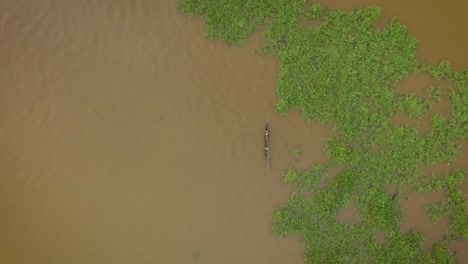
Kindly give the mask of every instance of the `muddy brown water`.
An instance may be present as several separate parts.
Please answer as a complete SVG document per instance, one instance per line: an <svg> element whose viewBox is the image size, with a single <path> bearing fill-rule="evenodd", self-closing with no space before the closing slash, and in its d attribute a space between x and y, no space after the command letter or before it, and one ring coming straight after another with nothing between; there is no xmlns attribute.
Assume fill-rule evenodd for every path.
<svg viewBox="0 0 468 264"><path fill-rule="evenodd" d="M175 1L105 1L1 0L0 5L0 172L0 263L297 263L301 263L303 247L297 237L276 238L270 232L272 208L279 206L287 199L290 187L281 183L280 172L292 164L304 169L312 163L324 160L322 139L331 133L331 128L302 122L297 111L281 118L272 113L277 65L273 58L253 55L259 41L254 36L246 47L228 47L219 42L205 39L201 20L187 18L175 12ZM379 1L385 18L398 15L420 41L420 57L429 61L448 59L458 68L468 67L468 36L465 29L467 5L455 0L429 3L421 1ZM271 119L272 157L269 172L265 173L262 134L265 119ZM348 9L368 5L371 1L326 1L330 7ZM289 155L293 146L301 146L304 154L297 162ZM461 241L453 247L461 252L468 245ZM458 163L466 168L467 154ZM408 207L421 207L420 200ZM418 213L412 225L424 213Z"/></svg>

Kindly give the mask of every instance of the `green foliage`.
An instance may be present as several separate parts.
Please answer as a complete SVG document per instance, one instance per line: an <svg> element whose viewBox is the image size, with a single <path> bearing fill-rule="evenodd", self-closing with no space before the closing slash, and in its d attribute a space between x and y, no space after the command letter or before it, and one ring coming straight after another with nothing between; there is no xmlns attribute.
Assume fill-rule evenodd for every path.
<svg viewBox="0 0 468 264"><path fill-rule="evenodd" d="M311 169L304 173L300 173L295 170L291 168L284 174L284 182L293 184L296 187L302 190L309 190L313 189L317 182L324 176L330 165L323 163L319 163L314 165Z"/></svg>
<svg viewBox="0 0 468 264"><path fill-rule="evenodd" d="M351 138L357 136L361 131L360 127L364 126L369 110L360 99L364 96L371 97L373 89L368 87L382 87L401 79L416 68L415 51L415 41L406 31L405 27L393 19L382 32L373 32L372 27L374 22L379 18L380 10L374 6L355 12L346 12L338 11L330 13L321 18L323 21L319 27L312 31L296 24L289 29L288 45L284 45L280 50L271 50L278 58L280 62L280 70L277 91L280 101L278 112L283 113L293 107L301 109L305 118L322 122L337 120L339 124L347 123L347 126L338 126L339 131L354 124L352 129L343 133Z"/></svg>
<svg viewBox="0 0 468 264"><path fill-rule="evenodd" d="M417 192L422 193L430 191L434 192L439 191L450 188L455 188L461 184L464 181L468 179L468 172L460 169L455 169L449 173L447 173L442 175L438 175L432 174L429 176L422 175L420 174L416 175L411 179L410 184L413 189Z"/></svg>
<svg viewBox="0 0 468 264"><path fill-rule="evenodd" d="M424 252L419 255L416 262L414 263L421 264L452 264L457 263L455 255L443 244L439 243L438 243L433 246L433 247L431 252Z"/></svg>
<svg viewBox="0 0 468 264"><path fill-rule="evenodd" d="M297 232L306 227L307 221L308 221L306 216L308 213L307 207L308 203L307 199L296 194L297 193L292 193L289 198L287 205L280 210L276 210L274 213L275 224L272 228L273 233L280 237L285 235L289 233Z"/></svg>
<svg viewBox="0 0 468 264"><path fill-rule="evenodd" d="M392 19L380 32L373 29L382 12L376 5L349 12L328 10L325 6L316 3L304 10L304 0L255 1L251 0L216 1L200 0L180 0L178 10L188 15L198 15L204 18L207 36L212 39L220 39L229 44L242 44L253 31L264 25L264 41L260 54L272 54L278 59L279 68L276 92L278 99L275 106L277 114L284 114L295 108L300 110L304 119L332 125L340 137L326 139L326 152L329 162L315 164L307 172L299 172L291 167L284 175L284 181L291 184L301 192L293 192L284 206L275 210L272 231L280 237L294 232L300 234L306 246L305 262L313 263L456 263L455 257L445 246L454 239L468 238L468 212L466 198L460 190L460 184L468 178L468 171L456 170L444 175L422 176L421 164L452 163L460 154L459 140L468 139L468 70L452 71L448 62L443 61L435 65L422 65L416 61L416 40L397 19ZM435 245L430 253L420 249L424 238L416 231L400 234L401 214L399 196L390 196L384 191L387 184L399 187L409 184L417 192L446 190L447 201L426 206L426 210L433 221L448 217L450 225L443 243ZM413 127L392 124L392 115L406 111L411 118L420 119L432 107L432 103L442 101L442 93L439 85L428 88L429 101L412 94L396 94L395 85L410 74L424 71L438 80L449 80L454 86L449 92L452 118L448 119L438 113L430 118L431 129L423 134ZM351 200L355 201L358 213L362 218L362 222L355 224L337 222L336 217L349 204ZM319 26L312 28L300 25L298 19L320 20ZM374 232L384 232L386 241L381 245L374 241ZM332 180L327 173L336 167L341 172ZM296 158L301 153L295 149L291 152ZM318 188L318 182L325 182L324 187Z"/></svg>
<svg viewBox="0 0 468 264"><path fill-rule="evenodd" d="M450 130L454 137L463 139L468 140L468 75L468 70L463 70L454 73L452 80L454 87L449 94L452 105L451 113L453 118L452 118L450 126Z"/></svg>
<svg viewBox="0 0 468 264"><path fill-rule="evenodd" d="M325 141L327 141L326 153L330 158L334 164L339 165L337 166L342 165L346 163L350 160L351 156L351 151L349 147L343 142L333 138L329 138Z"/></svg>
<svg viewBox="0 0 468 264"><path fill-rule="evenodd" d="M448 206L448 210L450 217L449 240L457 239L468 239L468 205L465 199L464 195L460 189L455 187L449 187L447 193Z"/></svg>
<svg viewBox="0 0 468 264"><path fill-rule="evenodd" d="M420 119L430 107L431 105L429 102L413 94L408 94L406 95L400 96L399 101L397 104L396 109L396 113L404 111L408 112L410 118L416 118Z"/></svg>
<svg viewBox="0 0 468 264"><path fill-rule="evenodd" d="M228 0L209 1L203 0L181 0L176 7L178 11L190 16L196 15L202 17L205 21L205 28L206 36L211 39L220 39L230 44L244 44L248 36L262 25L272 14L271 6L264 1L246 0L238 0L234 1Z"/></svg>
<svg viewBox="0 0 468 264"><path fill-rule="evenodd" d="M386 193L381 188L377 188L373 186L366 190L362 190L361 194L358 199L358 209L361 216L363 216L374 229L381 230L385 231L386 234L391 234L397 231L397 228L402 217L399 207L398 201L393 199Z"/></svg>
<svg viewBox="0 0 468 264"><path fill-rule="evenodd" d="M320 210L318 213L324 217L332 219L331 218L335 217L339 210L343 208L349 200L355 191L355 187L357 183L359 174L355 173L356 172L342 171L337 178L330 182L323 188L316 191L314 197L315 203L320 205Z"/></svg>
<svg viewBox="0 0 468 264"><path fill-rule="evenodd" d="M324 11L324 6L320 4L316 3L315 3L305 12L304 17L307 19L314 19L319 17L324 14L325 9Z"/></svg>
<svg viewBox="0 0 468 264"><path fill-rule="evenodd" d="M374 263L406 263L410 264L414 263L421 249L420 249L423 242L423 238L421 234L412 230L410 233L403 235L395 232L393 236L387 238L380 251L378 255L378 261Z"/></svg>
<svg viewBox="0 0 468 264"><path fill-rule="evenodd" d="M447 202L443 202L434 204L430 204L426 206L426 211L433 222L437 221L442 217L448 216L450 227L446 238L450 241L456 239L464 239L468 238L468 203L463 193L460 189L460 185L465 181L468 180L468 171L464 171L459 169L456 169L451 172L443 175L437 175L433 174L429 176L418 175L420 176L413 178L411 186L417 191L421 193L431 191L435 191L446 190L447 194Z"/></svg>
<svg viewBox="0 0 468 264"><path fill-rule="evenodd" d="M442 100L442 92L441 87L437 85L432 85L434 86L430 86L428 90L429 97L435 102L441 102Z"/></svg>
<svg viewBox="0 0 468 264"><path fill-rule="evenodd" d="M452 252L450 252L448 248L440 244L438 244L434 246L433 251L433 258L435 261L435 263L443 263L445 264L456 263L455 258Z"/></svg>
<svg viewBox="0 0 468 264"><path fill-rule="evenodd" d="M438 80L449 78L451 73L450 65L448 61L441 61L441 62L435 65L428 65L424 67L427 72L433 77Z"/></svg>
<svg viewBox="0 0 468 264"><path fill-rule="evenodd" d="M436 203L427 205L425 208L430 218L433 222L436 222L440 220L447 212L447 207L446 203L442 203Z"/></svg>
<svg viewBox="0 0 468 264"><path fill-rule="evenodd" d="M454 161L461 153L461 149L459 145L454 142L460 138L459 131L453 129L454 125L449 123L441 114L437 114L430 118L431 130L427 132L423 140L423 155L421 160L427 164L450 163Z"/></svg>

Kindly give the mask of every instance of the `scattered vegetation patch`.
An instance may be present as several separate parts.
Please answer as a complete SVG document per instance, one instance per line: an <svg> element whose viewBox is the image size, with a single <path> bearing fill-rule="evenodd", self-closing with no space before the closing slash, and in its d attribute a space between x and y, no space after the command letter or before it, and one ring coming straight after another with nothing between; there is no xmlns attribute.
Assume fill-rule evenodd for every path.
<svg viewBox="0 0 468 264"><path fill-rule="evenodd" d="M436 222L440 220L447 212L447 204L444 202L440 202L442 203L436 203L427 205L426 208L425 208L430 218L433 222Z"/></svg>
<svg viewBox="0 0 468 264"><path fill-rule="evenodd" d="M441 102L442 100L442 92L441 87L437 85L432 85L434 86L430 86L430 88L428 90L429 97L435 102Z"/></svg>
<svg viewBox="0 0 468 264"><path fill-rule="evenodd" d="M468 70L452 71L449 62L443 61L434 65L421 65L416 58L416 40L396 18L379 31L373 30L381 12L378 7L373 6L349 12L330 10L318 3L304 9L304 0L259 1L247 0L222 1L194 0L180 0L179 10L189 15L198 15L204 18L208 37L223 40L230 44L242 44L248 36L261 25L265 25L263 45L260 54L272 54L280 61L276 91L278 98L276 108L277 114L284 114L294 108L301 110L304 119L333 125L339 136L327 138L325 151L330 161L315 164L308 172L299 172L292 167L284 173L284 181L295 186L297 191L292 193L285 205L274 212L273 232L280 237L294 232L300 234L307 248L304 256L306 263L456 263L456 258L446 247L451 240L468 238L468 212L466 198L460 190L460 184L468 178L468 171L455 170L446 175L422 176L421 165L453 162L462 152L457 142L468 139ZM443 217L449 217L450 227L442 242L433 246L431 251L422 250L423 237L419 232L399 233L402 214L400 210L401 191L390 196L385 189L390 185L398 189L408 184L418 192L446 190L447 202L427 206L426 210L434 222ZM392 125L392 115L406 111L411 118L419 119L431 108L433 102L440 102L442 94L439 87L428 88L429 101L410 93L402 95L395 92L396 84L411 74L424 72L438 80L447 80L453 84L449 94L452 118L448 119L439 114L430 117L431 129L424 133L405 125ZM362 222L350 224L339 222L336 217L353 200ZM320 20L317 27L306 27L297 22L301 19ZM328 172L340 167L339 175L328 180ZM374 239L377 233L385 237L384 242ZM325 182L323 187L317 188L318 182Z"/></svg>
<svg viewBox="0 0 468 264"><path fill-rule="evenodd" d="M398 102L396 111L398 113L403 111L407 112L410 118L414 118L421 119L423 116L431 106L431 103L413 94L410 94L406 95L400 96L400 100Z"/></svg>
<svg viewBox="0 0 468 264"><path fill-rule="evenodd" d="M440 63L433 65L423 65L423 69L430 75L436 79L438 80L445 79L449 78L451 75L451 70L450 63L447 61L441 61Z"/></svg>
<svg viewBox="0 0 468 264"><path fill-rule="evenodd" d="M294 147L291 151L292 156L296 159L299 159L301 155L301 149L298 147Z"/></svg>

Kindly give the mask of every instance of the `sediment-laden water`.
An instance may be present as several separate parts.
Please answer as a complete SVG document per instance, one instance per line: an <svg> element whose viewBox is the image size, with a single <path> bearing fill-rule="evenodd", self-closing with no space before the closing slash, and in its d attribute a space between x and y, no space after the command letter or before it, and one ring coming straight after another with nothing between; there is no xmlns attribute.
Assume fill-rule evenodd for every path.
<svg viewBox="0 0 468 264"><path fill-rule="evenodd" d="M284 203L291 188L282 183L280 173L292 164L304 169L313 163L324 160L322 139L331 133L331 128L302 122L297 112L280 118L273 113L277 64L275 59L251 54L258 46L258 34L244 47L228 47L217 41L205 39L201 20L187 18L175 12L176 1L119 1L1 0L0 8L0 263L71 263L270 263L302 263L302 245L297 237L275 238L270 231L272 209ZM460 1L429 3L422 1L378 1L383 11L383 21L397 15L420 42L418 49L420 58L430 63L446 58L457 68L468 68L468 36L465 29L468 19L465 15L468 6ZM442 229L428 223L420 201L405 204L404 210L415 213L402 229L421 223L423 233L436 241ZM263 128L268 118L271 126L272 155L269 171L265 171L263 151ZM372 1L322 1L330 7L350 9L367 5ZM290 155L291 147L302 145L302 157L299 165ZM458 165L468 167L462 161L468 158L467 144ZM460 251L460 256L468 260L467 251ZM411 89L416 84L410 80L405 85ZM453 247L460 249L468 245L461 243Z"/></svg>

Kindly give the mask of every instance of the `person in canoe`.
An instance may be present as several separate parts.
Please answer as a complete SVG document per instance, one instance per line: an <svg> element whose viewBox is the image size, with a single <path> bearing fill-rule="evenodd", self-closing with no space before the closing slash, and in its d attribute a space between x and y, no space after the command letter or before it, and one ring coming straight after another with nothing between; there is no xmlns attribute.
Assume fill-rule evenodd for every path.
<svg viewBox="0 0 468 264"><path fill-rule="evenodd" d="M267 164L266 165L268 170L269 163L270 153L270 144L269 140L270 132L268 128L268 124L267 123L264 132L264 153L266 161Z"/></svg>

